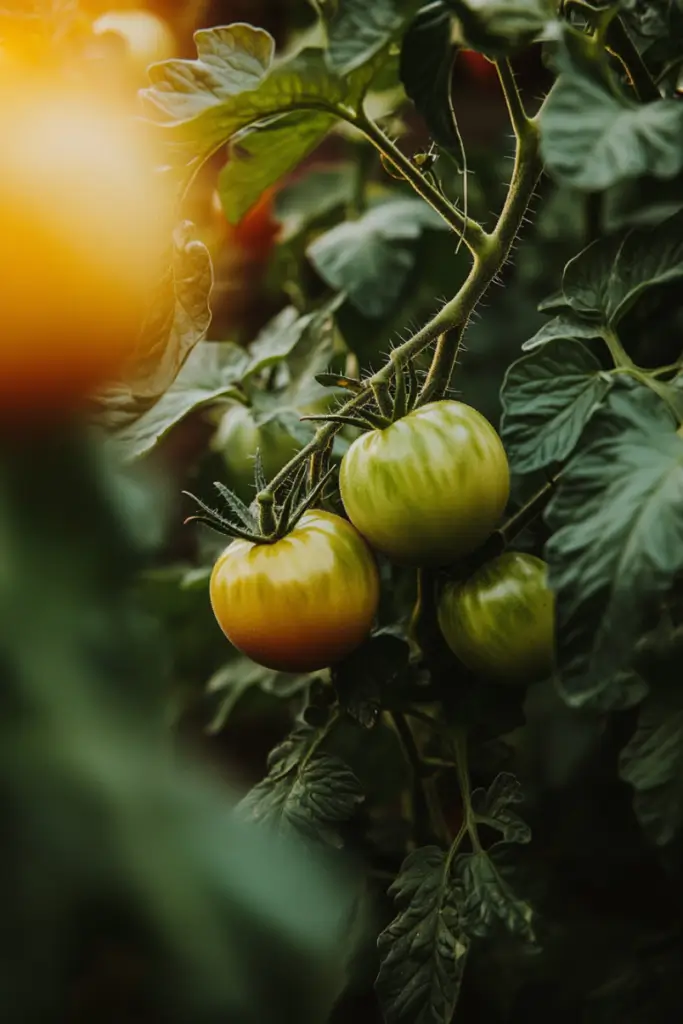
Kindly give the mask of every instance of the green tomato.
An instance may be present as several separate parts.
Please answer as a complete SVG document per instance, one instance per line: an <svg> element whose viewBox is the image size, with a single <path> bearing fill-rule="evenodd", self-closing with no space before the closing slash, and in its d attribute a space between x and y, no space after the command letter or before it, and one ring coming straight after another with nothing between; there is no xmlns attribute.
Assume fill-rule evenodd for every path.
<svg viewBox="0 0 683 1024"><path fill-rule="evenodd" d="M503 445L491 424L476 410L458 401L439 401L422 406L386 428L369 431L355 441L343 458L340 473L340 490L347 516L373 547L400 563L411 565L444 565L472 552L493 532L503 514L509 495L509 468Z"/></svg>
<svg viewBox="0 0 683 1024"><path fill-rule="evenodd" d="M301 446L276 419L257 426L250 408L237 403L228 409L221 420L213 446L221 451L225 464L227 485L244 500L249 502L254 499L256 493L254 475L256 452L259 448L265 477L269 480L283 468Z"/></svg>
<svg viewBox="0 0 683 1024"><path fill-rule="evenodd" d="M441 595L438 608L438 617L441 630L448 645L461 662L473 671L500 682L527 683L546 677L552 671L554 656L554 596L547 584L547 565L540 559L524 553L506 552L483 566L463 582L447 584Z"/></svg>

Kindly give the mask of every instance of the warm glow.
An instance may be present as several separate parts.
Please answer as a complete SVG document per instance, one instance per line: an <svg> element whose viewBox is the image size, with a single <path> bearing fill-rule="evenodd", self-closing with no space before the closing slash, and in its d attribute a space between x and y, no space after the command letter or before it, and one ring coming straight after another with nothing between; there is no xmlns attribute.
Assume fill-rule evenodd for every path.
<svg viewBox="0 0 683 1024"><path fill-rule="evenodd" d="M177 51L175 39L168 25L159 17L149 11L141 10L113 11L104 14L93 23L93 30L96 35L114 32L125 41L129 64L141 84L146 83L148 65L173 58Z"/></svg>
<svg viewBox="0 0 683 1024"><path fill-rule="evenodd" d="M0 306L3 330L0 340L0 399L4 408L30 389L51 403L53 391L78 393L115 375L136 344L140 325L163 265L170 236L169 203L154 168L154 154L145 140L144 127L103 96L90 96L62 82L18 82L16 75L0 87L0 221L3 241L0 258Z"/></svg>

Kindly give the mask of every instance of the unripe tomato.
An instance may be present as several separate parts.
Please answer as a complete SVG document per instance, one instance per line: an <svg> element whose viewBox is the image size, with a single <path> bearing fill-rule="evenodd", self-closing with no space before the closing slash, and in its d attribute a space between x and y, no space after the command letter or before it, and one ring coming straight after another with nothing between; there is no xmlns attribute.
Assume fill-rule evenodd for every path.
<svg viewBox="0 0 683 1024"><path fill-rule="evenodd" d="M165 265L171 233L170 211L154 169L155 156L146 144L141 126L114 104L75 86L27 76L25 81L4 77L0 70L0 218L3 251L0 257L0 307L3 325L0 340L0 420L13 422L74 410L91 390L115 377L135 349L146 309Z"/></svg>
<svg viewBox="0 0 683 1024"><path fill-rule="evenodd" d="M210 594L213 611L222 630L233 645L256 662L277 671L294 672L314 671L338 662L362 642L371 629L379 599L379 577L374 557L365 542L345 519L320 510L306 512L288 536L271 544L234 540L215 563L210 583Z"/></svg>
<svg viewBox="0 0 683 1024"><path fill-rule="evenodd" d="M441 595L438 610L439 623L446 642L462 663L472 670L498 681L529 683L546 676L552 671L554 650L554 596L547 584L547 565L541 560L526 553L506 552L483 566L464 582L447 584Z"/></svg>
<svg viewBox="0 0 683 1024"><path fill-rule="evenodd" d="M147 69L152 64L171 59L176 56L177 47L173 33L164 20L150 11L138 9L124 11L116 10L102 14L93 24L93 31L95 35L114 33L122 38L126 46L127 63L136 86L147 84Z"/></svg>
<svg viewBox="0 0 683 1024"><path fill-rule="evenodd" d="M460 402L444 400L422 406L388 427L367 432L354 441L341 462L340 493L349 519L374 547L399 563L416 565L445 564L473 551L492 533L502 515L509 496L509 468L504 448L494 428L478 411Z"/></svg>
<svg viewBox="0 0 683 1024"><path fill-rule="evenodd" d="M301 447L276 419L257 426L250 408L236 403L227 410L221 421L212 446L221 452L226 466L226 484L245 501L250 501L255 497L254 474L256 449L260 450L262 465L265 476L269 480L278 473Z"/></svg>

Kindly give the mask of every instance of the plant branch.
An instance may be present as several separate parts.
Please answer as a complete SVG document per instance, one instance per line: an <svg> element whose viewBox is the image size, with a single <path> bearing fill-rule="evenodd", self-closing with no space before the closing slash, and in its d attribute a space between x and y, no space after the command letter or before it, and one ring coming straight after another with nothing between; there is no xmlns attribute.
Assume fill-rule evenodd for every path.
<svg viewBox="0 0 683 1024"><path fill-rule="evenodd" d="M448 389L457 360L466 324L465 321L457 327L445 332L439 337L432 362L420 394L420 404L425 404L429 402L443 398Z"/></svg>
<svg viewBox="0 0 683 1024"><path fill-rule="evenodd" d="M363 111L352 122L375 146L389 163L410 183L413 188L462 238L475 257L482 254L486 248L486 233L478 222L468 217L456 208L421 172Z"/></svg>
<svg viewBox="0 0 683 1024"><path fill-rule="evenodd" d="M488 234L477 224L480 251L475 257L469 273L457 294L420 330L393 351L391 360L365 381L362 390L347 401L337 412L340 417L347 416L371 400L373 384L390 384L393 376L442 335L465 325L475 306L492 282L507 259L515 239L521 227L526 211L542 169L539 150L538 114L528 121L518 136L514 167L506 199L493 234ZM341 428L342 423L328 422L319 428L314 436L271 481L270 489L276 491L296 466L306 461L320 448L329 445ZM424 179L403 155L399 155L424 184ZM511 119L517 108L514 99L508 99ZM442 200L441 195L429 186L430 190ZM386 137L376 129L383 143ZM502 78L504 90L507 80Z"/></svg>
<svg viewBox="0 0 683 1024"><path fill-rule="evenodd" d="M463 810L463 823L467 830L474 852L482 852L482 847L477 828L476 821L471 802L471 788L469 772L467 741L467 736L465 730L458 730L455 737L455 748L456 766Z"/></svg>
<svg viewBox="0 0 683 1024"><path fill-rule="evenodd" d="M430 810L424 785L422 762L412 731L406 720L405 716L399 712L391 712L391 717L400 741L403 751L412 773L412 808L413 812L416 838L419 845L423 845L431 840L433 831L430 818Z"/></svg>
<svg viewBox="0 0 683 1024"><path fill-rule="evenodd" d="M500 81L513 129L518 140L522 139L529 132L530 120L527 116L515 78L511 63L508 59L503 58L497 61L496 65Z"/></svg>

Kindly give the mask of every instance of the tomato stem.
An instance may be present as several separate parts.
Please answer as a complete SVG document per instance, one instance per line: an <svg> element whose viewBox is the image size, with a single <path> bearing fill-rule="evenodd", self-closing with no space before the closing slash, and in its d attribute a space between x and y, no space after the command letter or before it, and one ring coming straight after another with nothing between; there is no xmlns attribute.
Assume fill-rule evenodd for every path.
<svg viewBox="0 0 683 1024"><path fill-rule="evenodd" d="M413 820L417 845L426 845L431 841L434 828L431 818L423 774L423 767L419 751L412 731L404 715L399 712L391 712L391 717L402 747L405 758L411 770L412 778L412 793L411 797Z"/></svg>
<svg viewBox="0 0 683 1024"><path fill-rule="evenodd" d="M455 742L456 767L463 809L464 823L468 833L475 852L482 852L482 847L477 828L476 819L472 806L471 797L471 786L469 772L468 749L467 735L465 730L461 729L456 731Z"/></svg>
<svg viewBox="0 0 683 1024"><path fill-rule="evenodd" d="M382 131L374 121L362 110L353 122L358 129L365 134L386 160L414 189L462 238L474 256L482 254L486 247L486 233L480 224L457 209L440 190L435 187L415 165Z"/></svg>
<svg viewBox="0 0 683 1024"><path fill-rule="evenodd" d="M419 398L420 404L424 404L444 397L448 390L457 361L466 324L464 323L457 327L445 332L440 336L435 349L434 356Z"/></svg>

